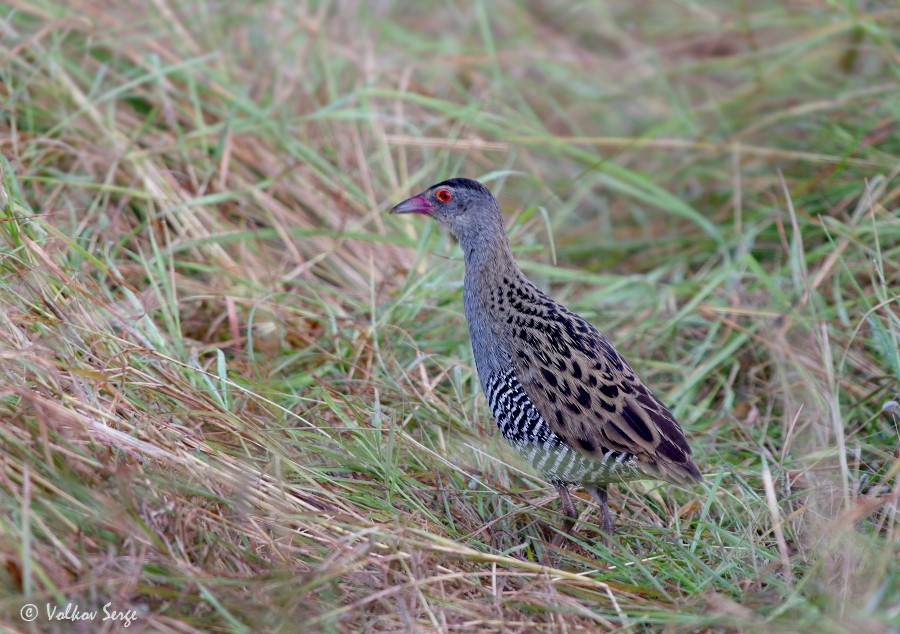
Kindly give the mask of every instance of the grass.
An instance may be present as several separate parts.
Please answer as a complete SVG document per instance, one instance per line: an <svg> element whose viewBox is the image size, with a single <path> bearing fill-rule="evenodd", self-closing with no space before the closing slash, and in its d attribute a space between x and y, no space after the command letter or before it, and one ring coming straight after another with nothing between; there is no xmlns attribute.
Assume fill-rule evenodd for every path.
<svg viewBox="0 0 900 634"><path fill-rule="evenodd" d="M2 7L2 191L0 210L0 621L8 632L71 631L77 624L46 619L45 604L137 611L128 631L200 632L512 631L895 631L900 625L900 560L897 481L900 374L900 130L900 12L892 2L660 2L290 3L75 3L13 0ZM384 214L390 204L446 176L482 177L501 198L518 258L532 279L603 328L683 422L708 483L688 489L650 482L618 487L611 497L620 532L610 548L598 540L596 507L581 493L582 523L561 548L549 545L561 520L553 489L505 449L479 390L461 308L462 263L457 246L433 224ZM41 607L33 624L19 617L27 602Z"/></svg>

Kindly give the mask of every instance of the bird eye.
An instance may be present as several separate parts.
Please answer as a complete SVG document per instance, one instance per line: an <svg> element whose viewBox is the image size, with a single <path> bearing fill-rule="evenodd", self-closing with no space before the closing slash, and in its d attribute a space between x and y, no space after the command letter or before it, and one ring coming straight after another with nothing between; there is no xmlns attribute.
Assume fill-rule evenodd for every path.
<svg viewBox="0 0 900 634"><path fill-rule="evenodd" d="M438 190L435 194L435 198L442 203L448 203L452 198L452 193L447 189L443 188Z"/></svg>

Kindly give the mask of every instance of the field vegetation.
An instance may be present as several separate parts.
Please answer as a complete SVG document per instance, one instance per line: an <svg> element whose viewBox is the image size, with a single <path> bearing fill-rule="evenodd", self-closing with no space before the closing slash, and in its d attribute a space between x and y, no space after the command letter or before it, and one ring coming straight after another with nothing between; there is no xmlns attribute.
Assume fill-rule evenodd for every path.
<svg viewBox="0 0 900 634"><path fill-rule="evenodd" d="M896 632L900 626L900 403L900 6L878 0L706 1L289 2L7 0L0 8L0 558L0 626L11 632L125 631L121 622L48 621L45 604L137 611L129 632L780 632ZM609 546L599 540L597 507L580 491L577 533L553 546L561 519L554 489L522 464L502 442L477 382L462 309L463 262L454 240L425 218L389 217L389 206L445 177L480 178L500 197L517 258L530 278L605 331L682 421L707 483L687 488L651 482L619 486L610 494L619 534ZM30 602L42 611L30 624L19 613Z"/></svg>

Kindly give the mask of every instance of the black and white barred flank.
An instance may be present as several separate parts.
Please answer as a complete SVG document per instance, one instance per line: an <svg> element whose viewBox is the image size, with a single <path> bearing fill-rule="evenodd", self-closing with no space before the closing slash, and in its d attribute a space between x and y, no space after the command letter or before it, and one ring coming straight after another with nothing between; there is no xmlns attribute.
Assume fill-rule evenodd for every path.
<svg viewBox="0 0 900 634"><path fill-rule="evenodd" d="M539 414L514 374L514 369L510 368L490 375L485 389L491 411L505 440L513 446L520 455L554 484L589 484L604 485L609 483L643 478L648 476L641 472L633 454L607 450L596 456L586 455L570 447L555 433Z"/></svg>

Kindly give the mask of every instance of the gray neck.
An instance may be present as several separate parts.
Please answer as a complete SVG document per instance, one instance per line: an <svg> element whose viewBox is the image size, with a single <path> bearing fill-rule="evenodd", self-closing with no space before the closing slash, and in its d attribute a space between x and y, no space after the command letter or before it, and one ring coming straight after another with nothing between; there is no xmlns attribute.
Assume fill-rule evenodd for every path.
<svg viewBox="0 0 900 634"><path fill-rule="evenodd" d="M491 291L498 292L518 283L525 278L514 259L502 221L498 213L495 226L490 230L482 230L470 235L459 236L460 245L464 253L465 267L465 298L468 312L470 303L475 308L485 311L491 311ZM484 314L485 318L499 319L499 315L490 315Z"/></svg>
<svg viewBox="0 0 900 634"><path fill-rule="evenodd" d="M507 366L509 362L506 342L506 315L498 311L498 294L504 293L512 286L520 284L524 277L514 260L506 235L501 226L500 232L481 233L477 239L460 238L465 260L464 304L477 368L483 385L494 372ZM492 302L492 291L495 295Z"/></svg>
<svg viewBox="0 0 900 634"><path fill-rule="evenodd" d="M465 223L451 224L451 229L458 240L463 251L466 265L466 279L480 279L482 283L477 285L481 287L486 283L514 272L521 276L512 254L499 207L493 199L491 203L477 212L476 220Z"/></svg>
<svg viewBox="0 0 900 634"><path fill-rule="evenodd" d="M513 257L507 237L504 232L498 240L479 240L460 244L463 250L466 270L466 280L481 280L479 286L485 285L481 290L487 292L489 291L488 284L502 280L504 276L508 279L512 275L518 277L521 273Z"/></svg>

